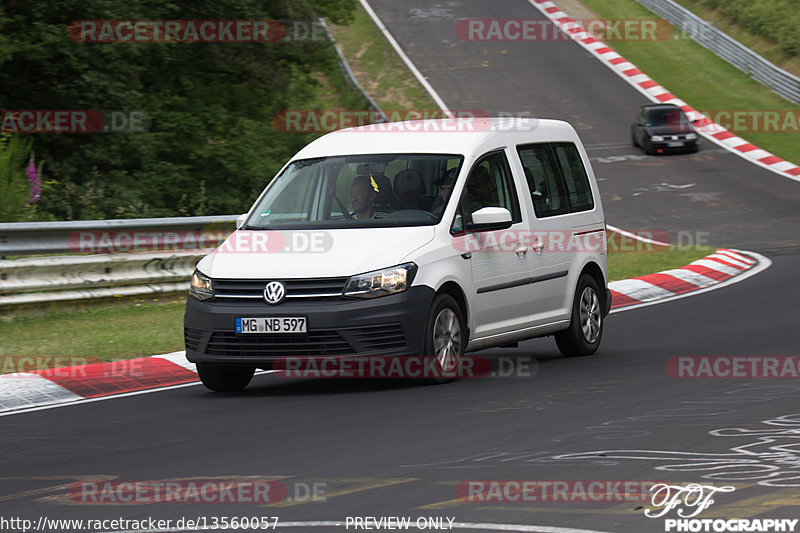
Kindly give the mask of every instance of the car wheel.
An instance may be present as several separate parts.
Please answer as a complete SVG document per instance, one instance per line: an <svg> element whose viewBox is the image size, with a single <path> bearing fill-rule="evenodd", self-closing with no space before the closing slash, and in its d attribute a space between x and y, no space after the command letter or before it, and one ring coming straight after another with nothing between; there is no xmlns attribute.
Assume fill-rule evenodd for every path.
<svg viewBox="0 0 800 533"><path fill-rule="evenodd" d="M635 131L632 128L631 133L631 138L632 146L634 147L638 147L638 143L636 139Z"/></svg>
<svg viewBox="0 0 800 533"><path fill-rule="evenodd" d="M570 324L567 329L555 335L557 346L563 355L569 357L591 355L598 349L601 340L604 323L599 288L594 278L587 274L583 274L579 279L573 301Z"/></svg>
<svg viewBox="0 0 800 533"><path fill-rule="evenodd" d="M197 363L197 369L200 379L205 386L209 389L216 392L235 392L243 390L250 382L255 372L255 368L224 365L219 365L208 363Z"/></svg>
<svg viewBox="0 0 800 533"><path fill-rule="evenodd" d="M434 376L425 376L426 382L443 383L453 381L457 375L460 361L466 347L467 337L463 313L459 305L449 294L439 294L433 300L429 314L425 334L425 357L434 358Z"/></svg>
<svg viewBox="0 0 800 533"><path fill-rule="evenodd" d="M653 147L652 143L649 139L644 141L644 144L643 149L647 155L654 155L655 151Z"/></svg>

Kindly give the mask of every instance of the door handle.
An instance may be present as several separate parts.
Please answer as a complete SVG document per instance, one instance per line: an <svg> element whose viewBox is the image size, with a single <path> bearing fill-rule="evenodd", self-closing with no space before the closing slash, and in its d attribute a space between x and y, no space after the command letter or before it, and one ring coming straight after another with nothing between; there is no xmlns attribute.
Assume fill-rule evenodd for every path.
<svg viewBox="0 0 800 533"><path fill-rule="evenodd" d="M535 250L537 254L541 253L541 252L543 248L543 243L542 243L537 240L533 245L534 252Z"/></svg>
<svg viewBox="0 0 800 533"><path fill-rule="evenodd" d="M528 251L529 249L528 247L524 245L520 245L516 250L515 248L515 253L519 256L525 255Z"/></svg>

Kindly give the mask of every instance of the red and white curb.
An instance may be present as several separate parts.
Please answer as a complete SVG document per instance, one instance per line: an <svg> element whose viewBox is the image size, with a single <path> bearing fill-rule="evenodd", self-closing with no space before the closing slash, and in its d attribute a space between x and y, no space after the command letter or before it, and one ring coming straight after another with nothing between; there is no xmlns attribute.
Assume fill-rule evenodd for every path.
<svg viewBox="0 0 800 533"><path fill-rule="evenodd" d="M121 397L198 384L195 365L187 361L183 351L167 354L127 360L0 375L0 416L51 408L68 404L92 402L112 397ZM681 268L609 283L613 298L612 313L696 294L747 278L765 269L771 264L770 260L756 253L727 249L721 249L708 256Z"/></svg>
<svg viewBox="0 0 800 533"><path fill-rule="evenodd" d="M657 83L605 43L593 37L578 23L561 10L554 2L547 0L529 0L531 4L541 12L572 39L599 59L614 72L654 102L675 104L685 111L690 120L698 120L694 126L703 137L737 155L764 168L795 181L800 181L800 167L752 144L709 119Z"/></svg>
<svg viewBox="0 0 800 533"><path fill-rule="evenodd" d="M195 365L186 360L184 351L167 354L133 359L117 362L108 362L0 375L0 416L19 410L80 401L88 401L113 396L127 395L198 382Z"/></svg>
<svg viewBox="0 0 800 533"><path fill-rule="evenodd" d="M716 252L678 269L672 269L625 280L609 282L608 286L612 296L612 312L636 308L692 295L743 280L762 271L771 265L771 260L757 253L731 249L718 249Z"/></svg>

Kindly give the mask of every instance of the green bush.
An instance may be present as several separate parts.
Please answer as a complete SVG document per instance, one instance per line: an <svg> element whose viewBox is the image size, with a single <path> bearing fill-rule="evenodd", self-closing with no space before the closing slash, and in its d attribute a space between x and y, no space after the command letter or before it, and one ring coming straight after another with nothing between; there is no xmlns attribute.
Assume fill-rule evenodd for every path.
<svg viewBox="0 0 800 533"><path fill-rule="evenodd" d="M773 41L787 53L795 55L800 54L800 11L797 0L699 0L699 3L716 9L730 18L749 31Z"/></svg>

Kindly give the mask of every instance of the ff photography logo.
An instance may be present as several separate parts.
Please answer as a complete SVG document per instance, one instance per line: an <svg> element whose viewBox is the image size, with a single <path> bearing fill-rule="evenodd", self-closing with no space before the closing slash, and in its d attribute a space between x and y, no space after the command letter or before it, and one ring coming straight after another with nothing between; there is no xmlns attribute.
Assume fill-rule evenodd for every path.
<svg viewBox="0 0 800 533"><path fill-rule="evenodd" d="M716 502L713 498L716 493L726 493L735 491L734 486L713 486L694 483L684 486L662 483L651 487L651 505L658 509L645 509L644 514L649 518L663 518L675 508L678 518L665 518L664 524L666 532L771 532L794 532L799 519L701 519L696 517Z"/></svg>

